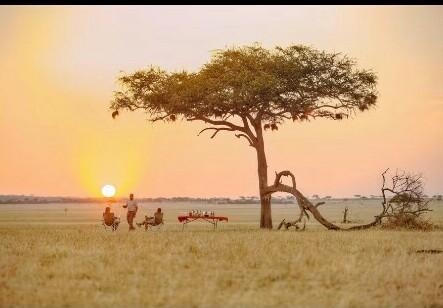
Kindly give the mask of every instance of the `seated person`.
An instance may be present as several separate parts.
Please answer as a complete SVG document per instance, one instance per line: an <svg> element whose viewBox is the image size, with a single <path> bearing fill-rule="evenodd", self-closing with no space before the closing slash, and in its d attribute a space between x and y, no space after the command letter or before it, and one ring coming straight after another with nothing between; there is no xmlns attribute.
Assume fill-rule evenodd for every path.
<svg viewBox="0 0 443 308"><path fill-rule="evenodd" d="M161 212L161 208L159 208L158 207L157 212L155 212L153 217L145 216L145 220L143 222L139 223L137 223L137 226L141 227L143 224L145 227L145 229L147 229L149 224L150 225L155 226L163 223L163 213Z"/></svg>
<svg viewBox="0 0 443 308"><path fill-rule="evenodd" d="M119 218L115 217L114 213L110 211L110 207L106 207L105 210L105 212L103 214L103 218L104 224L106 224L108 226L112 226L113 230L116 230L118 226L119 222Z"/></svg>
<svg viewBox="0 0 443 308"><path fill-rule="evenodd" d="M155 225L159 225L159 224L163 223L163 213L161 212L161 208L158 208L156 213L154 213L154 223Z"/></svg>

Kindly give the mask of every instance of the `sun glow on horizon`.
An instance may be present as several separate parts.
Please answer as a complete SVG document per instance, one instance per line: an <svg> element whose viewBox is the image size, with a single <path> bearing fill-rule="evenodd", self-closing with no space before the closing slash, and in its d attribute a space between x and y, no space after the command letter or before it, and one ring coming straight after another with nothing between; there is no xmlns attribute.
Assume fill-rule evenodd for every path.
<svg viewBox="0 0 443 308"><path fill-rule="evenodd" d="M373 70L380 79L377 88L380 98L377 108L343 121L318 120L301 123L289 121L276 132L267 131L264 139L270 185L274 171L291 170L297 173L297 184L306 195L316 194L349 197L355 194L379 194L380 172L389 167L426 175L426 193L433 195L442 193L443 173L441 137L443 133L443 98L441 66L443 17L443 7L431 6L338 6L316 7L206 6L188 8L184 6L98 7L62 7L0 6L0 66L5 73L0 75L0 136L0 194L60 195L99 198L124 198L132 192L137 196L162 197L186 196L200 197L257 195L257 161L252 149L242 140L227 132L210 139L210 134L197 137L198 132L207 126L202 122L148 122L144 112L124 112L114 120L109 109L114 91L120 90L117 80L121 72L128 73L154 65L171 72L186 70L197 73L211 58L212 50L260 42L266 49L294 44L305 44L319 50L342 53L356 60L359 68ZM112 197L105 197L102 190L107 183L118 189ZM173 29L181 25L179 36Z"/></svg>
<svg viewBox="0 0 443 308"><path fill-rule="evenodd" d="M114 196L116 192L116 188L113 185L107 184L103 186L101 191L102 191L103 196L108 197L112 197Z"/></svg>

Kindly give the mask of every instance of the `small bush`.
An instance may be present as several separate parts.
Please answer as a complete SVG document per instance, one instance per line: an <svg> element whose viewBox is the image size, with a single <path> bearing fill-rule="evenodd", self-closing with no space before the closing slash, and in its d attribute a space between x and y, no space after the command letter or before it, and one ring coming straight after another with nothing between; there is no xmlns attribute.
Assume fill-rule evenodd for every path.
<svg viewBox="0 0 443 308"><path fill-rule="evenodd" d="M383 180L382 192L383 202L382 200L383 211L379 217L383 220L382 227L390 229L401 229L422 230L426 231L436 229L430 221L425 219L423 214L432 211L429 207L430 200L425 197L423 180L421 175L411 174L404 172L398 172L392 177L390 181L386 181L385 175L388 169L382 174Z"/></svg>
<svg viewBox="0 0 443 308"><path fill-rule="evenodd" d="M430 231L434 229L434 225L430 222L422 217L406 213L398 214L394 216L387 217L386 221L382 223L382 228L391 229L404 229L415 230Z"/></svg>

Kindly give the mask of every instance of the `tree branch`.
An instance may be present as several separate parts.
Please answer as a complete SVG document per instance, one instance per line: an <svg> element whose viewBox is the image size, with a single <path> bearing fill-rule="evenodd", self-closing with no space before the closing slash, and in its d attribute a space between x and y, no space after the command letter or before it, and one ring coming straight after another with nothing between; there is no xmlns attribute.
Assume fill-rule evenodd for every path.
<svg viewBox="0 0 443 308"><path fill-rule="evenodd" d="M234 124L228 121L224 120L212 120L212 119L200 116L196 116L198 117L188 118L187 121L191 121L200 120L213 125L224 125L230 127L233 131L236 130L246 133L245 128Z"/></svg>
<svg viewBox="0 0 443 308"><path fill-rule="evenodd" d="M296 184L295 177L291 172L286 170L287 171L282 171L278 173L276 171L276 177L274 182L274 186L278 186L276 185L280 184L280 180L282 176L287 176L291 177L292 181L292 188L295 189L296 189Z"/></svg>
<svg viewBox="0 0 443 308"><path fill-rule="evenodd" d="M254 144L257 140L257 139L256 135L254 135L248 123L248 121L247 116L241 116L242 121L244 126L245 132Z"/></svg>
<svg viewBox="0 0 443 308"><path fill-rule="evenodd" d="M252 140L246 135L242 133L238 134L235 134L236 137L239 138L243 137L246 138L249 143L249 144L251 147L255 147L255 146Z"/></svg>
<svg viewBox="0 0 443 308"><path fill-rule="evenodd" d="M318 208L323 202L318 203L314 205L298 190L296 189L296 185L295 176L291 172L286 170L278 173L276 171L276 177L273 185L267 187L265 191L265 195L271 195L276 192L284 192L292 194L296 199L298 204L301 211L299 219L305 214L309 217L306 211L308 211L313 215L316 220L328 229L333 230L360 230L369 228L374 226L380 223L382 215L384 211L380 215L376 216L374 221L368 224L364 225L355 226L347 229L341 228L325 219L318 210ZM282 176L287 176L291 177L292 181L292 187L281 183L280 180Z"/></svg>
<svg viewBox="0 0 443 308"><path fill-rule="evenodd" d="M168 113L166 115L158 116L149 120L152 122L154 122L164 120L171 117L174 114Z"/></svg>
<svg viewBox="0 0 443 308"><path fill-rule="evenodd" d="M219 131L237 131L242 132L234 135L238 138L242 138L240 137L246 138L250 146L255 147L257 142L257 138L256 137L251 130L248 124L247 118L243 116L241 118L244 124L244 127L237 125L225 120L215 120L208 118L199 116L199 117L188 118L187 121L193 121L198 120L215 125L226 126L224 127L210 127L202 129L198 134L199 135L205 131L210 130L214 130L214 132L211 136L211 139L217 135Z"/></svg>
<svg viewBox="0 0 443 308"><path fill-rule="evenodd" d="M227 127L219 127L221 128L215 127L209 127L201 130L198 134L198 136L205 131L209 130L213 130L215 131L211 136L210 138L212 139L217 135L219 131L234 131L234 129Z"/></svg>

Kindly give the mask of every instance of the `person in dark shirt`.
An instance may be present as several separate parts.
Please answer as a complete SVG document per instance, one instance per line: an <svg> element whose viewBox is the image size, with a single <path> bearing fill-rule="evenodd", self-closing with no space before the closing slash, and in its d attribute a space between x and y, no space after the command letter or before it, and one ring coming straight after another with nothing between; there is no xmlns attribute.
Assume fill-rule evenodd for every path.
<svg viewBox="0 0 443 308"><path fill-rule="evenodd" d="M103 214L103 221L105 225L110 226L111 226L113 231L115 231L117 228L119 223L119 219L116 217L115 217L114 213L110 211L110 207L106 207L105 210L105 212Z"/></svg>
<svg viewBox="0 0 443 308"><path fill-rule="evenodd" d="M144 221L140 223L136 223L138 227L145 226L145 229L148 229L148 225L155 226L159 225L163 223L163 213L161 210L161 208L158 208L153 217L147 216L145 216L145 220Z"/></svg>

